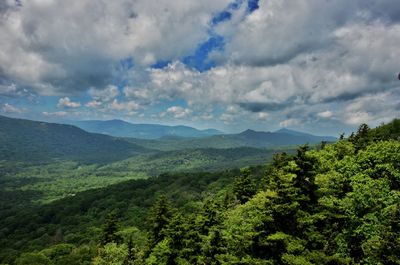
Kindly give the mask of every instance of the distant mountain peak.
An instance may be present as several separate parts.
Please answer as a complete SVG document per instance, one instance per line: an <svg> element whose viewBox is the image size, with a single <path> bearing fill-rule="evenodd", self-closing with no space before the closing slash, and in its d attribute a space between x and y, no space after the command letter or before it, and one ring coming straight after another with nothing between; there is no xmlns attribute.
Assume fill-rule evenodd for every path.
<svg viewBox="0 0 400 265"><path fill-rule="evenodd" d="M260 132L250 129L248 129L244 131L238 134L242 135L253 135L259 133L260 133Z"/></svg>
<svg viewBox="0 0 400 265"><path fill-rule="evenodd" d="M284 133L294 135L310 135L312 134L302 132L287 128L282 128L274 132L277 133Z"/></svg>
<svg viewBox="0 0 400 265"><path fill-rule="evenodd" d="M274 132L297 132L297 131L290 129L286 128L282 128L280 129Z"/></svg>
<svg viewBox="0 0 400 265"><path fill-rule="evenodd" d="M289 134L293 136L301 136L314 137L318 137L325 138L330 141L335 141L336 139L336 137L330 136L320 136L308 133L298 131L286 128L282 128L274 132L277 133L282 133Z"/></svg>
<svg viewBox="0 0 400 265"><path fill-rule="evenodd" d="M110 120L106 120L106 121L115 122L121 122L126 123L126 121L119 119L114 119Z"/></svg>
<svg viewBox="0 0 400 265"><path fill-rule="evenodd" d="M80 128L89 132L105 134L117 137L127 137L147 139L158 139L166 136L191 137L204 137L221 134L223 133L214 129L199 130L195 128L183 125L170 126L158 124L137 124L118 119L113 119L111 120L95 120L73 121L67 121L67 123L77 126Z"/></svg>
<svg viewBox="0 0 400 265"><path fill-rule="evenodd" d="M260 131L256 131L251 129L248 129L238 134L241 137L251 141L259 141L260 146L264 143L269 143L277 145L285 145L290 144L297 145L295 144L313 143L317 143L321 141L335 141L336 138L328 136L318 136L302 132L301 132L286 128L283 128L273 132Z"/></svg>

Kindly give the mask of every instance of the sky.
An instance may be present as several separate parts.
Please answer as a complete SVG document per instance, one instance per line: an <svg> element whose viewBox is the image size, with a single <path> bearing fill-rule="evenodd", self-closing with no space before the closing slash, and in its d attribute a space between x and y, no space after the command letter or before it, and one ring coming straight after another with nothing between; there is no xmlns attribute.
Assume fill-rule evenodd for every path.
<svg viewBox="0 0 400 265"><path fill-rule="evenodd" d="M362 122L374 127L400 116L400 80L396 77L400 71L400 6L397 0L259 0L69 0L0 0L0 115L58 122L67 120L120 119L135 123L183 124L203 129L214 128L229 132L238 132L249 128L266 131L288 128L319 134L337 135L354 131Z"/></svg>

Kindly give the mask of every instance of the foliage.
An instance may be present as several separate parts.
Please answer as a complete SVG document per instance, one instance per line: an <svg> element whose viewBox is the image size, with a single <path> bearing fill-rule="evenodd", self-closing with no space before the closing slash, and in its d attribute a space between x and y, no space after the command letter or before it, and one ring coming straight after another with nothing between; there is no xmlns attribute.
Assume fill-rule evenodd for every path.
<svg viewBox="0 0 400 265"><path fill-rule="evenodd" d="M98 254L94 259L92 263L92 265L123 265L125 261L128 254L127 246L123 244L124 245L118 245L115 243L108 243L103 247L98 249Z"/></svg>
<svg viewBox="0 0 400 265"><path fill-rule="evenodd" d="M118 230L118 222L116 214L112 212L106 216L105 224L103 230L103 234L101 242L103 246L104 245L111 243L118 243L122 240L121 235L117 234Z"/></svg>
<svg viewBox="0 0 400 265"><path fill-rule="evenodd" d="M256 191L256 187L254 182L252 179L250 170L246 169L243 169L240 175L237 177L235 179L233 187L233 191L236 197L239 201L240 203L244 203L248 201L249 199L255 195Z"/></svg>
<svg viewBox="0 0 400 265"><path fill-rule="evenodd" d="M150 209L147 219L150 243L152 248L165 238L165 230L169 224L172 216L172 209L169 200L165 195L160 195L162 196L158 197L154 204Z"/></svg>
<svg viewBox="0 0 400 265"><path fill-rule="evenodd" d="M125 140L148 149L166 151L173 151L185 149L206 149L210 148L225 149L231 149L243 147L276 149L291 149L300 144L317 144L323 141L333 142L337 139L333 137L314 136L313 135L286 130L282 130L275 132L257 132L252 130L248 130L238 134L229 134L215 135L208 137L196 138L174 137L165 137L154 140L149 140L129 138L125 138Z"/></svg>
<svg viewBox="0 0 400 265"><path fill-rule="evenodd" d="M60 159L78 161L88 163L105 163L120 160L140 153L149 152L145 148L123 140L100 134L92 134L70 125L57 124L18 119L14 119L0 116L0 161L3 160L42 163L47 163L50 161L56 161Z"/></svg>
<svg viewBox="0 0 400 265"><path fill-rule="evenodd" d="M95 190L90 190L32 209L21 208L6 218L0 228L1 244L0 261L12 264L63 264L61 260L68 260L70 264L87 264L88 256L93 264L278 264L400 264L400 144L396 122L371 129L364 125L351 137L318 149L311 149L307 146L300 146L294 155L285 154L275 155L271 164L264 167L250 167L241 171L237 170L209 173L171 173L144 180L134 180ZM97 244L102 234L101 226L108 223L105 218L111 211L121 218L119 233L113 227L111 235L120 235L124 242L115 241L102 246Z"/></svg>
<svg viewBox="0 0 400 265"><path fill-rule="evenodd" d="M71 161L60 161L48 164L33 165L25 163L8 161L0 161L0 180L0 190L5 193L4 199L1 203L7 204L8 200L14 208L17 201L26 200L33 202L47 203L60 198L72 196L80 192L90 189L103 187L129 180L135 179L146 178L168 172L179 172L216 171L244 166L261 164L274 154L275 150L266 150L250 148L238 148L234 149L222 150L214 149L192 150L175 151L138 155L128 159L104 165L94 164L89 165ZM10 195L14 197L18 195L18 200L11 199Z"/></svg>
<svg viewBox="0 0 400 265"><path fill-rule="evenodd" d="M61 238L61 242L71 243L77 246L98 244L101 240L102 230L106 222L105 217L110 213L114 211L119 218L120 224L119 234L126 242L132 234L134 245L139 248L145 247L146 235L144 230L148 211L159 195L163 193L174 202L175 206L188 213L195 211L201 207L201 199L222 189L230 184L234 176L238 174L238 170L210 173L185 173L163 174L156 178L129 181L103 188L86 191L72 196L43 205L31 205L27 202L21 200L21 206L13 207L11 203L13 198L20 201L19 197L11 197L10 204L1 211L0 236L0 262L13 260L17 256L16 252L23 250L39 250L60 242L57 238ZM254 174L260 174L259 168L251 168ZM10 191L9 195L16 194ZM6 199L6 194L1 195Z"/></svg>

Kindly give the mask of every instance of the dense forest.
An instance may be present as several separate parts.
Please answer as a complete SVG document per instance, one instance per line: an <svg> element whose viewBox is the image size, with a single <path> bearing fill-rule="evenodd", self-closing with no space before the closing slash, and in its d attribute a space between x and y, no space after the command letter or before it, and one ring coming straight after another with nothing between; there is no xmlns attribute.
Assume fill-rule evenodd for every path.
<svg viewBox="0 0 400 265"><path fill-rule="evenodd" d="M105 264L292 264L400 264L400 119L390 123L373 129L364 124L360 126L357 132L334 143L322 143L315 148L305 145L299 146L294 154L281 153L274 155L272 161L263 165L211 173L170 173L147 179L133 180L102 188L89 190L46 204L33 205L27 208L24 203L12 207L8 204L2 206L0 234L0 264ZM2 200L15 195L17 200L33 195L25 194L21 193L2 194Z"/></svg>
<svg viewBox="0 0 400 265"><path fill-rule="evenodd" d="M69 196L90 189L104 187L124 181L152 177L167 172L195 172L206 171L211 172L260 164L271 159L273 154L280 150L288 152L294 152L294 146L277 146L273 148L257 148L249 146L246 141L232 148L223 146L233 142L224 140L224 144L213 142L207 146L203 145L205 138L194 138L174 137L152 140L128 138L120 138L94 133L90 133L72 125L58 124L5 117L0 115L0 194L4 195L4 199L0 204L0 212L8 205L12 207L29 202L46 203ZM310 136L301 139L300 143L306 143ZM263 138L257 141L262 142Z"/></svg>
<svg viewBox="0 0 400 265"><path fill-rule="evenodd" d="M0 0L0 265L400 265L400 0L35 0Z"/></svg>

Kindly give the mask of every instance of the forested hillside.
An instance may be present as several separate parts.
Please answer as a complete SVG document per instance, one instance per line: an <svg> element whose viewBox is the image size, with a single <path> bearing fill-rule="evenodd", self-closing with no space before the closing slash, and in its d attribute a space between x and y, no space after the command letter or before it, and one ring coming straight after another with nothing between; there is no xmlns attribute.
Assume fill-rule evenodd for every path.
<svg viewBox="0 0 400 265"><path fill-rule="evenodd" d="M356 133L333 144L323 144L315 150L301 145L293 155L283 153L275 155L272 162L266 166L216 173L187 173L162 175L156 178L127 182L101 189L84 192L71 197L29 210L10 208L1 228L1 262L12 264L294 264L400 264L400 119L371 130L367 125L361 125Z"/></svg>
<svg viewBox="0 0 400 265"><path fill-rule="evenodd" d="M319 136L288 130L281 130L274 132L266 132L250 130L247 130L237 134L223 134L200 138L167 137L165 137L158 139L148 140L127 138L126 140L130 142L147 148L166 151L185 149L204 148L217 148L222 149L243 147L264 148L274 149L283 147L285 148L292 147L303 144L308 144L313 145L318 144L323 141L326 142L335 142L337 138L329 136Z"/></svg>
<svg viewBox="0 0 400 265"><path fill-rule="evenodd" d="M129 137L143 139L155 139L167 136L194 137L201 137L220 134L223 133L215 129L199 130L186 126L171 126L155 124L134 124L120 120L108 120L104 121L98 120L88 120L86 121L69 121L68 123L79 127L89 132L105 134L118 137Z"/></svg>
<svg viewBox="0 0 400 265"><path fill-rule="evenodd" d="M30 162L50 163L59 160L74 160L87 163L103 163L115 161L127 158L140 153L144 153L149 151L142 147L126 141L101 134L97 134L89 133L74 126L59 124L34 121L21 119L17 119L0 116L0 160Z"/></svg>
<svg viewBox="0 0 400 265"><path fill-rule="evenodd" d="M62 161L46 164L32 165L25 163L18 163L6 161L0 161L0 193L7 194L26 193L24 199L39 202L47 202L73 195L84 190L103 187L132 179L141 179L156 176L162 173L171 172L181 172L216 171L238 167L261 164L270 159L277 150L268 150L243 147L231 149L196 149L161 152L138 155L116 162L105 164L83 164L72 161ZM9 195L4 198L3 204L16 204L20 201L11 200ZM290 148L289 152L294 152Z"/></svg>
<svg viewBox="0 0 400 265"><path fill-rule="evenodd" d="M28 201L38 203L46 203L90 189L103 187L132 179L142 179L168 172L215 171L260 164L271 158L278 150L243 147L223 149L212 148L190 149L178 142L172 151L162 151L146 147L141 142L147 140L137 139L138 145L123 138L116 138L105 135L86 132L74 126L10 118L0 116L0 193L5 195L1 205L13 205ZM285 150L293 151L292 147L285 147ZM15 194L22 195L15 201Z"/></svg>
<svg viewBox="0 0 400 265"><path fill-rule="evenodd" d="M400 0L116 0L0 0L0 265L400 265Z"/></svg>

